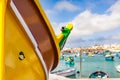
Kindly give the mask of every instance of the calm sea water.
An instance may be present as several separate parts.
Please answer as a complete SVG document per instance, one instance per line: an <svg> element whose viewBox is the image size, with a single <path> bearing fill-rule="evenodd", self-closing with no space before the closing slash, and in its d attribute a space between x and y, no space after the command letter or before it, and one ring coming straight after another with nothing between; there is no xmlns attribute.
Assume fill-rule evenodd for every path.
<svg viewBox="0 0 120 80"><path fill-rule="evenodd" d="M93 57L89 57L89 56L82 55L81 59L82 61L82 68L81 66L82 70L80 70L80 57L78 56L79 57L74 57L74 60L75 64L73 65L65 64L65 60L60 60L60 61L57 67L54 71L67 68L73 67L77 69L78 72L79 70L82 76L82 78L88 78L89 74L90 74L96 71L101 70L109 74L110 78L120 78L120 73L116 71L116 70L115 66L119 64L120 64L120 59L117 57L114 58L114 61L106 61L104 57L105 56L99 56L101 55L97 56L99 55ZM74 76L70 76L70 78L79 78L80 76L81 75L76 73L76 75Z"/></svg>

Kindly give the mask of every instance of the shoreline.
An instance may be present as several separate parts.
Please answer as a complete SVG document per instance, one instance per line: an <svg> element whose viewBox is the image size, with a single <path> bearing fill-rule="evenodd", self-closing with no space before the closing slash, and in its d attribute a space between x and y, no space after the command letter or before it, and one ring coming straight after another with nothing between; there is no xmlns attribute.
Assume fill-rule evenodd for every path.
<svg viewBox="0 0 120 80"><path fill-rule="evenodd" d="M120 78L96 78L98 79L90 78L86 78L76 79L68 78L61 76L53 74L49 74L49 80L120 80Z"/></svg>

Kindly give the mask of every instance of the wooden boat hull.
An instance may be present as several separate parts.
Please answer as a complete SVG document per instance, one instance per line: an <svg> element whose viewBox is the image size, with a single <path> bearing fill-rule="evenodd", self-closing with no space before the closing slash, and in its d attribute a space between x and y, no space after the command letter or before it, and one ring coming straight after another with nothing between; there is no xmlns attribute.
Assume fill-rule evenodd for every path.
<svg viewBox="0 0 120 80"><path fill-rule="evenodd" d="M5 15L5 31L4 35L5 37L4 41L5 65L5 76L6 80L10 80L8 79L15 80L36 80L40 79L43 80L48 79L48 73L57 66L60 51L58 43L57 45L54 36L55 38L55 36L44 16L40 11L41 5L40 7L37 1L38 0L9 0L7 3Z"/></svg>
<svg viewBox="0 0 120 80"><path fill-rule="evenodd" d="M2 0L2 8L0 4L0 10L2 10L2 20L0 19L1 20L0 23L5 24L0 26L3 26L1 27L3 32L2 40L4 40L4 42L2 42L2 46L3 52L1 52L0 61L1 62L0 65L1 68L0 73L4 78L6 80L39 80L37 79L44 80L48 80L49 72L54 69L57 65L59 60L60 54L60 49L62 49L68 36L69 36L70 32L72 29L72 24L70 24L62 30L62 33L58 36L55 35L51 25L50 24L40 4L39 5L39 0ZM0 3L1 5L1 0Z"/></svg>

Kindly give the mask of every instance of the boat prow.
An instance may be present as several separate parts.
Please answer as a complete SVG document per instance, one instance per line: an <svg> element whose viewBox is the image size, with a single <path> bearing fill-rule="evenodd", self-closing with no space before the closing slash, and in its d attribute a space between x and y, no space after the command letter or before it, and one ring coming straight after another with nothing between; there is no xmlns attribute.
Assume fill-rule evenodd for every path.
<svg viewBox="0 0 120 80"><path fill-rule="evenodd" d="M4 40L2 47L3 51L1 54L0 59L2 59L2 61L0 63L1 71L0 69L0 74L2 74L6 80L10 80L8 79L15 80L37 80L39 79L44 80L48 80L49 72L56 68L57 65L60 57L60 50L63 48L66 41L73 27L72 24L68 24L62 29L61 33L57 36L55 34L52 27L43 10L41 4L40 6L39 0L2 0L2 7L0 6L0 11L2 9L1 13L2 13L3 18L0 22L1 22L4 24L1 28L3 32L3 36L1 36L2 40ZM13 76L14 74L14 77L10 77ZM1 0L0 3L1 5ZM5 79L0 79L3 80Z"/></svg>

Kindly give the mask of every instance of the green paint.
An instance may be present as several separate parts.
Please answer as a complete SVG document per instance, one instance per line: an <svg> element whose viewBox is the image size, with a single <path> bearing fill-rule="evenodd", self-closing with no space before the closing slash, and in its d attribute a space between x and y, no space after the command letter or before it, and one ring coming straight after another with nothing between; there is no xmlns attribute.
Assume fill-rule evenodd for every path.
<svg viewBox="0 0 120 80"><path fill-rule="evenodd" d="M59 44L61 50L63 48L66 41L71 31L72 30L66 27L64 27L64 29L63 27L61 31L63 32L61 34L65 35L64 36L60 43Z"/></svg>

